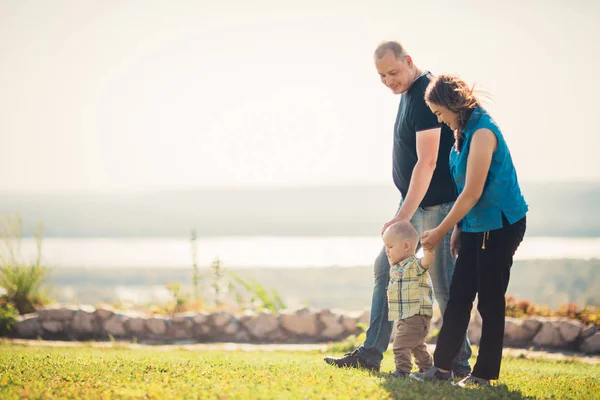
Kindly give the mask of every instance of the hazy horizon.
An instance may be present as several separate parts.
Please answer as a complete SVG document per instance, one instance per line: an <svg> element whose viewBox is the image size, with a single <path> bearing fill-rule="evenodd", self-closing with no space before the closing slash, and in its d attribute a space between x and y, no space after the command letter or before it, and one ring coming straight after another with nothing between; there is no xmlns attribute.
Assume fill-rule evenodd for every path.
<svg viewBox="0 0 600 400"><path fill-rule="evenodd" d="M154 192L181 192L235 190L261 190L329 188L341 188L386 187L394 191L400 198L400 193L395 186L390 172L390 179L381 181L351 182L333 182L329 183L325 182L307 183L296 182L278 183L252 183L240 184L228 183L208 185L184 185L178 186L164 185L131 186L102 188L66 189L58 189L48 188L41 190L33 188L13 189L0 188L0 195L25 194L41 195L92 194L136 194ZM595 186L600 185L600 179L590 178L591 179L567 180L519 180L522 186L538 185L559 187L565 185L588 185Z"/></svg>
<svg viewBox="0 0 600 400"><path fill-rule="evenodd" d="M23 218L25 233L30 234L40 221L45 224L47 237L133 237L188 236L191 229L196 229L200 236L246 235L378 236L383 223L391 218L397 208L400 196L396 188L391 184L347 185L193 188L167 189L142 191L51 193L4 193L0 198L0 215L19 212ZM576 183L570 182L522 183L522 190L530 208L528 215L528 234L535 236L553 236L600 237L600 182Z"/></svg>

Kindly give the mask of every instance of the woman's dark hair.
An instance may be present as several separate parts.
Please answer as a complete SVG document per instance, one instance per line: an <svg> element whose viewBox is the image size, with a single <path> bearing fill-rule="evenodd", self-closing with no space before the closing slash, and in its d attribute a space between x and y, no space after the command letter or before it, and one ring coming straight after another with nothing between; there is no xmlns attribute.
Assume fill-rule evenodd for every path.
<svg viewBox="0 0 600 400"><path fill-rule="evenodd" d="M474 94L474 87L470 88L465 82L456 76L449 74L443 74L433 78L429 84L425 92L425 101L429 104L434 104L441 106L458 115L459 128L455 133L455 145L458 152L462 146L462 132L475 107L480 106L480 102Z"/></svg>

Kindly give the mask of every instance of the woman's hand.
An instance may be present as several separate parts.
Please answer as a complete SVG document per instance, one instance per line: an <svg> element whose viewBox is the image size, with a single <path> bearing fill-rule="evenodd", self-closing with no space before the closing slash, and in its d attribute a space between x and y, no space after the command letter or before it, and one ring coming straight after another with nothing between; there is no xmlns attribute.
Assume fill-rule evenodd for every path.
<svg viewBox="0 0 600 400"><path fill-rule="evenodd" d="M452 233L450 242L450 246L451 256L455 259L457 258L461 243L461 228L455 227Z"/></svg>
<svg viewBox="0 0 600 400"><path fill-rule="evenodd" d="M444 236L443 232L442 232L437 228L431 230L425 231L421 237L421 244L424 250L433 250L440 243Z"/></svg>

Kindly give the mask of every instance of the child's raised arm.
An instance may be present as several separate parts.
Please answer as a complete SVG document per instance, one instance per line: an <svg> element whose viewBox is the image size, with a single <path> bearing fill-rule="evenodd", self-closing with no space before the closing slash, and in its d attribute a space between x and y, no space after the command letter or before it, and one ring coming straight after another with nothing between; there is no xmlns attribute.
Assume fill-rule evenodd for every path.
<svg viewBox="0 0 600 400"><path fill-rule="evenodd" d="M424 256L421 260L421 265L424 269L428 269L430 267L434 260L435 254L435 249L429 250L422 249L424 250Z"/></svg>

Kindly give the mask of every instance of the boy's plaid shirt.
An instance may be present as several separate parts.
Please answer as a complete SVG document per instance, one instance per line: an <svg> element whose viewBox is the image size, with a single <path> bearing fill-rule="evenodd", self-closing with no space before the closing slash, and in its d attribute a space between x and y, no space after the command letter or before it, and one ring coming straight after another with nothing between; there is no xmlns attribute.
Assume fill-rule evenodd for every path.
<svg viewBox="0 0 600 400"><path fill-rule="evenodd" d="M433 316L433 289L431 279L428 271L421 266L421 261L414 256L412 256L391 266L390 273L390 281L388 287L388 299L389 311L388 320L393 321L400 319L404 319L417 314L428 316Z"/></svg>

